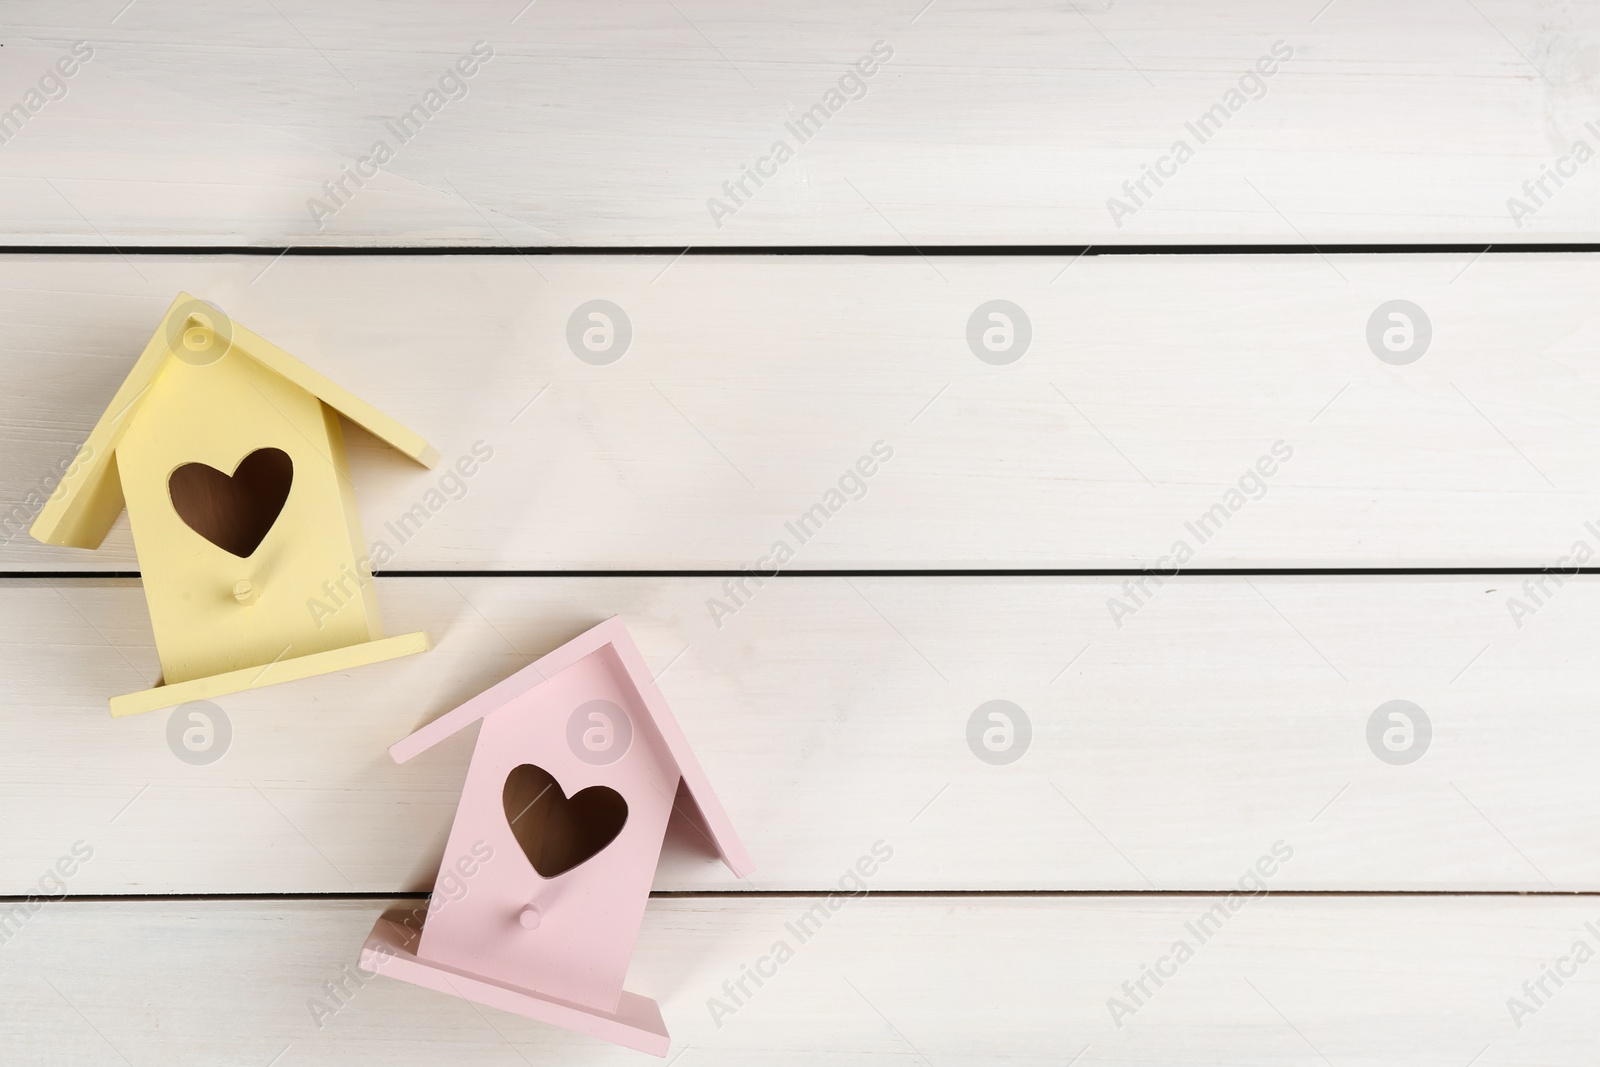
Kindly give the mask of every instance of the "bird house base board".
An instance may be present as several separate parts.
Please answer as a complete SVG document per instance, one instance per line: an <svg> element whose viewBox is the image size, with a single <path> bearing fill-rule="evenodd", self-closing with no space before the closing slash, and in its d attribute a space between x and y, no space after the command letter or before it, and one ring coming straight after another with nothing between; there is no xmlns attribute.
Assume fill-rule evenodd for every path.
<svg viewBox="0 0 1600 1067"><path fill-rule="evenodd" d="M109 701L112 717L123 717L266 686L354 668L427 651L432 645L427 632L415 632L325 651L172 684L160 684L149 689L113 697Z"/></svg>
<svg viewBox="0 0 1600 1067"><path fill-rule="evenodd" d="M379 918L361 951L360 966L365 970L537 1020L663 1058L669 1050L669 1037L657 1005L654 1000L624 991L614 1014L544 996L539 993L421 958L411 950L418 940L401 922L387 915Z"/></svg>

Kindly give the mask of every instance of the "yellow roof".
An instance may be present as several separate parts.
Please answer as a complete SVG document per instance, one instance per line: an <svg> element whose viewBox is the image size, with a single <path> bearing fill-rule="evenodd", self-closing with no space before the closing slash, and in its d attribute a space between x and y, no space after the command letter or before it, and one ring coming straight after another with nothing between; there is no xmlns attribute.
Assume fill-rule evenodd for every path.
<svg viewBox="0 0 1600 1067"><path fill-rule="evenodd" d="M192 329L201 329L214 338L219 332L232 341L226 352L242 354L281 376L422 465L432 468L440 455L426 440L275 346L185 292L178 294L136 363L79 451L79 460L60 483L30 529L31 536L44 543L85 548L98 548L124 505L115 454L124 431L137 419L141 402L167 360L181 358L174 345Z"/></svg>

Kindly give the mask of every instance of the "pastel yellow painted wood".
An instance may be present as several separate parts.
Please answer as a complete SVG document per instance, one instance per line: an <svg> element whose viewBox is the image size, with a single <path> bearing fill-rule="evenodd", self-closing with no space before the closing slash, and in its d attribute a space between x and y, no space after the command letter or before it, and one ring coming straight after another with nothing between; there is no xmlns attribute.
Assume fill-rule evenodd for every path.
<svg viewBox="0 0 1600 1067"><path fill-rule="evenodd" d="M188 702L339 671L430 650L431 642L427 632L416 632L312 654L189 681L163 685L109 699L113 717L124 717Z"/></svg>
<svg viewBox="0 0 1600 1067"><path fill-rule="evenodd" d="M433 466L439 454L423 439L203 302L182 292L175 301L30 531L41 542L95 549L126 505L163 673L154 689L112 699L113 715L127 715L426 650L427 634L416 633L384 642L338 416L349 418L424 466ZM282 478L264 493L247 490L246 473L276 464ZM237 521L257 526L244 543L218 533ZM196 472L201 487L180 498L184 472Z"/></svg>

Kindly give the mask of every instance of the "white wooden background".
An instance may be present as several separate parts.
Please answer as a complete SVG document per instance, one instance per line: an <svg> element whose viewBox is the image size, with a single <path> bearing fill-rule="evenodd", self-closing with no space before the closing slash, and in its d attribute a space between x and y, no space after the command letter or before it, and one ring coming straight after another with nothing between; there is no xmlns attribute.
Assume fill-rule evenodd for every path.
<svg viewBox="0 0 1600 1067"><path fill-rule="evenodd" d="M1594 77L1600 18L1592 2L1498 0L1256 0L1006 5L969 0L754 5L723 0L626 0L601 4L516 0L451 4L275 0L243 6L172 0L8 0L0 5L8 104L75 40L91 42L96 56L4 152L0 230L10 242L94 244L383 243L649 244L1026 243L1593 240L1594 167L1516 227L1505 201L1568 151L1600 112ZM355 199L319 231L304 203L385 135L384 124L417 102L480 39L495 55ZM881 39L894 56L738 213L717 228L705 204ZM1294 54L1145 207L1116 227L1104 203L1164 152L1279 40Z"/></svg>
<svg viewBox="0 0 1600 1067"><path fill-rule="evenodd" d="M1506 201L1600 130L1600 9L1593 3L1430 2L737 5L725 2L207 5L191 0L0 4L0 113L81 40L94 56L0 151L0 496L11 513L82 440L176 290L198 293L458 456L482 440L495 457L400 550L377 587L388 629L429 628L439 645L425 656L224 699L235 737L219 763L191 767L168 750L165 712L112 722L104 697L150 684L158 671L125 521L96 553L46 548L0 525L0 908L26 898L75 842L94 850L65 890L0 944L0 1062L25 1064L642 1063L634 1054L378 978L319 1027L307 1004L352 961L375 915L428 891L472 741L463 736L400 768L386 745L605 616L624 615L757 861L753 878L734 881L683 825L671 829L629 986L659 999L683 1063L1543 1064L1593 1059L1600 965L1582 967L1518 1026L1506 1003L1600 928L1598 579L1570 576L1534 601L1521 587L1584 543L1600 551L1600 265L1599 162L1585 164L1519 225ZM871 886L720 1027L706 1005L878 840L895 850ZM704 204L881 39L895 54L815 139L719 228ZM895 455L776 579L718 627L706 604L879 440ZM305 204L481 39L494 58L320 231ZM1280 440L1294 456L1196 557L1176 580L1118 626L1106 604ZM1116 227L1105 204L1280 39L1295 55L1149 202ZM1106 1007L1279 841L1294 857L1153 998L1118 1027ZM353 465L369 540L438 481L353 432ZM971 309L999 297L1026 309L1033 347L1009 367L980 363L964 340ZM634 340L620 362L593 367L566 349L567 316L596 297L626 309ZM1022 706L1035 732L1021 761L989 767L966 748L967 716L991 698ZM1414 700L1434 724L1423 759L1391 767L1367 749L1367 716L1387 699ZM1381 363L1366 346L1367 317L1391 298L1426 309L1433 347L1409 367ZM1287 245L1295 254L940 255L937 245ZM684 246L891 247L903 255L682 255ZM276 255L308 245L393 247L385 256ZM266 254L174 254L161 248L248 246ZM407 255L424 246L479 246L492 255Z"/></svg>

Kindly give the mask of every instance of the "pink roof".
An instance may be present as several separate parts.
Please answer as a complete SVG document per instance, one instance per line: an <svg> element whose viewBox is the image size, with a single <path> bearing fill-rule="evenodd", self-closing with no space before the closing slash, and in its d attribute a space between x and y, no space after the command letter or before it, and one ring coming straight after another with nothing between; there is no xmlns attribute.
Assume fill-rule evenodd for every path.
<svg viewBox="0 0 1600 1067"><path fill-rule="evenodd" d="M736 876L744 877L753 871L753 863L655 682L637 647L620 617L611 617L391 746L388 751L397 763L403 763L491 713L580 660L609 645L615 651L665 743L698 810L702 829L714 844L724 862Z"/></svg>

